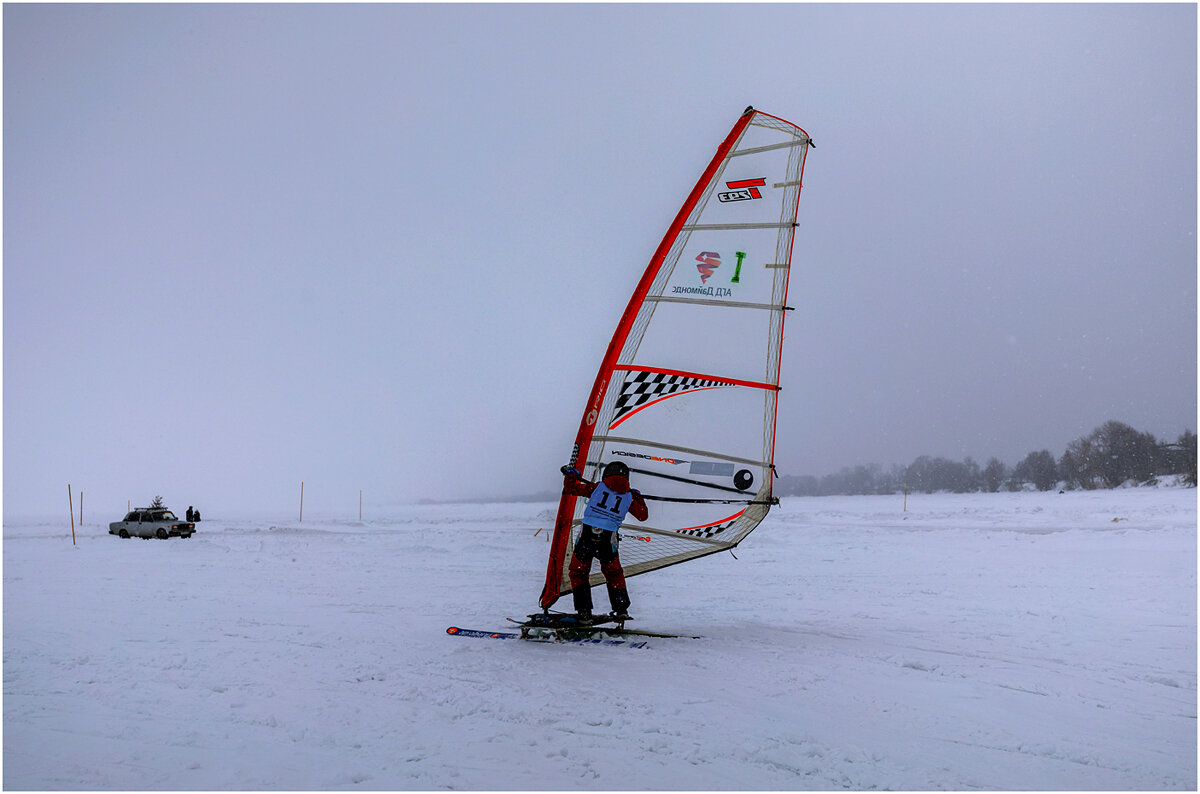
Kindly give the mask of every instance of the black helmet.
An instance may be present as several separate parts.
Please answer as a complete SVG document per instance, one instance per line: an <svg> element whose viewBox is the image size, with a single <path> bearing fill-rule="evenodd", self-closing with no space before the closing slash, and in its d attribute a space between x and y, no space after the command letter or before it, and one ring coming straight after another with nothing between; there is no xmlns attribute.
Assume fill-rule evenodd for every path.
<svg viewBox="0 0 1200 794"><path fill-rule="evenodd" d="M602 478L607 478L611 476L622 476L628 478L630 472L628 466L624 463L620 461L611 461L604 468Z"/></svg>

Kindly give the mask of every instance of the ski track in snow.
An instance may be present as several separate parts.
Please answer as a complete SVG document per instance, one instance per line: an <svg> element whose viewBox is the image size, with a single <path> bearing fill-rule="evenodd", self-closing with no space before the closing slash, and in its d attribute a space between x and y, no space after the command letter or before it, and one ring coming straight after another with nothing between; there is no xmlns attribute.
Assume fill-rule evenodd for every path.
<svg viewBox="0 0 1200 794"><path fill-rule="evenodd" d="M495 630L535 609L544 571L553 507L545 505L418 506L375 521L204 521L192 540L120 540L96 525L79 528L75 547L63 522L4 520L4 787L10 789L674 789L1196 789L1196 490L1182 487L1053 494L910 495L906 513L899 496L788 498L738 550L629 580L638 628L704 635L700 640L651 639L646 649L451 638L447 625Z"/></svg>

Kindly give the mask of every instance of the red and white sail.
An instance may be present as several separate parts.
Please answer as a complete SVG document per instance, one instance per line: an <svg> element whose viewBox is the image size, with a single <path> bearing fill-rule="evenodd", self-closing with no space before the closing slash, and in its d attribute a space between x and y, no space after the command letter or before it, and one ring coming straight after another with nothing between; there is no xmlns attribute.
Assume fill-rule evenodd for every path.
<svg viewBox="0 0 1200 794"><path fill-rule="evenodd" d="M629 465L631 484L647 496L651 514L645 523L630 516L622 527L620 553L628 577L734 547L761 522L772 504L776 417L783 328L801 181L810 139L804 129L749 107L730 131L672 223L636 287L604 357L582 417L570 462L586 479L597 480L604 464L618 460ZM567 566L587 500L563 495L559 505L541 604L547 608L570 589ZM592 585L604 580L599 572L592 574Z"/></svg>

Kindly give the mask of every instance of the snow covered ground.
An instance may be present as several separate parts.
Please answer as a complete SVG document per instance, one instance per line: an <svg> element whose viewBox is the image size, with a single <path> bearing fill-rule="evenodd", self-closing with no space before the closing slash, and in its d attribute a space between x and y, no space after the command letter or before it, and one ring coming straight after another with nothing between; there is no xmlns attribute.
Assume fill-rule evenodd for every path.
<svg viewBox="0 0 1200 794"><path fill-rule="evenodd" d="M1197 491L1184 487L1094 492L910 496L904 513L901 497L788 498L738 550L629 580L640 628L704 635L700 640L652 640L646 649L505 642L447 636L446 626L505 629L504 617L534 612L545 565L552 505L421 506L369 521L207 518L192 540L120 540L94 524L82 528L74 547L66 520L3 521L3 786L12 789L1192 789L1197 786Z"/></svg>

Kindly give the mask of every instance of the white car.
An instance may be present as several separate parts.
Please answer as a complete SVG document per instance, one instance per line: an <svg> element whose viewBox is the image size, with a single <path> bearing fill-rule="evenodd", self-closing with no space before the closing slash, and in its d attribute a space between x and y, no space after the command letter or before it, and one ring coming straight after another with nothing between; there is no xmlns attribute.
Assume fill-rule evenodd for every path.
<svg viewBox="0 0 1200 794"><path fill-rule="evenodd" d="M125 538L132 537L168 539L173 536L188 538L195 532L195 523L179 520L168 508L137 508L127 514L123 520L110 523L110 533Z"/></svg>

